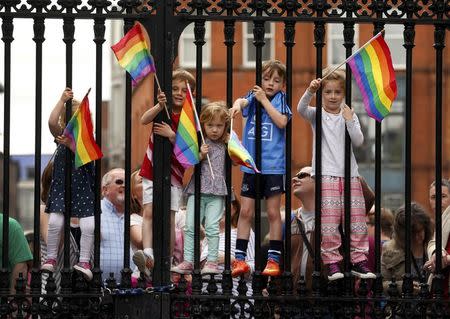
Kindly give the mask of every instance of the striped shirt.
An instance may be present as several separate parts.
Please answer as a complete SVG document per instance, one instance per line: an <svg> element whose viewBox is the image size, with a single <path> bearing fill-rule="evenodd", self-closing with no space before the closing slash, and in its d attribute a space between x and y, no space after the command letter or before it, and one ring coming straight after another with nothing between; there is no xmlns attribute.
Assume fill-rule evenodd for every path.
<svg viewBox="0 0 450 319"><path fill-rule="evenodd" d="M153 151L154 147L153 138L153 130L150 135L148 144L147 148L140 171L140 175L145 178L152 181L153 179ZM183 181L183 177L185 170L183 166L179 162L172 152L171 161L171 185L174 186L182 187ZM180 114L171 113L171 127L174 132L176 132L179 124Z"/></svg>

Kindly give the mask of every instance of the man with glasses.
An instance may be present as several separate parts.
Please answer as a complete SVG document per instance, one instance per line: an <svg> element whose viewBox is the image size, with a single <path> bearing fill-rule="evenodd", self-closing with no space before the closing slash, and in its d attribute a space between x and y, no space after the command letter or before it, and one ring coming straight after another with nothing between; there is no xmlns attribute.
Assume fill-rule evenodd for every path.
<svg viewBox="0 0 450 319"><path fill-rule="evenodd" d="M302 206L292 213L291 224L291 267L295 286L302 275L306 281L307 287L311 289L311 282L313 269L314 247L313 241L314 237L315 221L315 181L311 176L312 168L308 166L301 169L292 180L292 188L294 196L301 200Z"/></svg>
<svg viewBox="0 0 450 319"><path fill-rule="evenodd" d="M100 267L103 272L104 279L109 277L112 272L117 280L123 266L124 246L124 228L125 188L125 173L123 168L115 168L106 173L102 179L102 194L103 198L101 201L101 230L100 253Z"/></svg>

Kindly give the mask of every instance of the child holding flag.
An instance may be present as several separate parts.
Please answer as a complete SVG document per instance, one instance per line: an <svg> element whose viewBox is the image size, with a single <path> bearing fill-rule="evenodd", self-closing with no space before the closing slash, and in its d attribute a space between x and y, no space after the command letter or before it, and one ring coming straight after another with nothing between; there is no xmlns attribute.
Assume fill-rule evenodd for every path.
<svg viewBox="0 0 450 319"><path fill-rule="evenodd" d="M235 255L235 260L232 266L232 276L236 277L249 272L251 268L245 261L255 202L256 192L260 192L266 200L267 210L270 226L270 245L267 265L261 274L268 276L279 276L281 273L279 264L281 256L282 242L282 225L280 213L281 195L285 190L285 128L291 116L291 112L286 102L285 94L282 90L286 79L286 66L277 60L272 60L262 63L262 87L255 85L245 98L237 99L230 110L231 117L235 117L240 111L247 120L244 130L244 135L243 139L245 147L253 158L255 157L255 118L257 102L261 103L262 123L262 144L261 165L260 169L262 173L261 180L262 189L255 189L255 173L253 169L242 166L241 169L244 173L241 191L241 211L238 226Z"/></svg>
<svg viewBox="0 0 450 319"><path fill-rule="evenodd" d="M66 147L71 148L71 141L64 130L65 126L65 103L74 97L71 88L66 88L51 113L48 121L50 130L57 144L51 185L46 207L45 212L50 214L48 222L47 253L47 258L41 267L44 271L54 272L57 262L57 254L60 243L64 222L65 198L65 159ZM95 226L94 219L94 187L95 179L94 162L91 161L86 164L76 168L75 157L72 160L71 201L72 199L71 213L71 217L78 217L81 233L79 263L73 267L79 272L88 280L92 279L92 275L90 262L91 252L94 242L94 230ZM80 102L76 100L72 100L72 108L74 112L80 106ZM87 95L82 103L87 100Z"/></svg>
<svg viewBox="0 0 450 319"><path fill-rule="evenodd" d="M200 149L201 171L201 188L200 211L200 218L204 223L206 237L208 244L208 254L207 261L202 270L202 274L216 274L220 272L218 265L218 253L219 245L220 223L223 213L225 197L227 194L227 189L225 179L225 162L226 144L228 137L227 131L230 123L230 118L228 110L225 103L221 102L212 102L203 107L199 118L202 131L205 136L205 140ZM193 175L186 189L188 196L186 221L185 228L184 261L177 266L170 269L174 272L182 274L189 274L193 271L194 251L194 202L195 198L194 193L194 177Z"/></svg>
<svg viewBox="0 0 450 319"><path fill-rule="evenodd" d="M172 75L172 110L170 115L171 125L164 122L158 123L153 122L158 113L165 109L167 101L164 92L159 91L157 97L158 103L144 113L141 118L141 123L145 125L152 123L153 125L148 144L147 150L140 171L142 177L143 191L143 215L142 234L143 250L137 250L133 256L133 261L136 265L141 273L148 277L150 276L150 271L153 267L154 261L152 237L153 223L153 216L152 212L153 194L153 134L168 138L174 145L182 108L186 98L188 82L193 91L195 88L195 79L192 74L185 70L181 69L176 69ZM182 194L182 181L185 169L172 153L171 162L171 224L171 250L172 252L175 239L174 221L175 214L179 209L179 205Z"/></svg>
<svg viewBox="0 0 450 319"><path fill-rule="evenodd" d="M321 185L322 191L322 220L321 229L322 233L321 252L323 263L328 266L328 279L332 281L345 277L339 268L342 257L339 252L341 241L339 226L343 220L344 202L345 131L347 130L354 146L362 145L364 138L357 115L344 103L345 93L345 71L337 70L329 74L329 69L324 69L323 73L328 75L323 80L319 79L312 80L308 88L300 100L297 109L301 116L310 122L313 128L315 141L315 128L316 108L308 106L316 91L322 86L322 177ZM350 256L352 264L352 274L361 278L368 279L377 277L369 269L367 265L367 256L369 247L365 211L365 203L359 178L358 167L353 151L351 151L351 206L350 233L351 247ZM314 147L312 163L313 170L311 176L315 176L315 149Z"/></svg>

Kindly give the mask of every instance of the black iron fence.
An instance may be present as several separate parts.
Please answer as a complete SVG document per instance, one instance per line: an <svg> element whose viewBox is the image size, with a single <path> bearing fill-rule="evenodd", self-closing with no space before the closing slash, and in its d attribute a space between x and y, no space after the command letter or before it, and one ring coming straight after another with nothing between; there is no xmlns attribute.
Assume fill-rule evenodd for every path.
<svg viewBox="0 0 450 319"><path fill-rule="evenodd" d="M170 274L169 216L170 204L170 167L171 145L164 139L156 138L154 153L154 198L161 199L154 202L154 249L156 258L152 289L132 289L129 248L129 231L131 152L131 79L126 75L125 110L125 154L126 188L124 265L120 278L102 278L100 259L100 176L102 161L96 161L96 186L94 268L94 280L88 284L81 277L72 282L73 271L69 266L69 253L64 254L64 268L62 272L61 291L57 294L53 278L47 279L46 294L42 294L39 251L35 249L29 289L25 275L17 278L15 295L9 295L8 248L9 223L3 223L2 268L0 272L0 316L24 318L28 315L45 318L65 317L80 318L102 317L133 318L153 317L158 318L212 317L345 318L362 317L378 318L391 317L440 318L450 317L447 301L443 294L444 278L441 263L437 263L437 275L432 289L423 281L419 293L414 293L410 262L406 263L401 293L397 292L396 282L392 281L388 294L383 293L380 259L381 255L380 236L382 123L375 123L375 261L376 279L369 284L363 279L356 288L350 272L349 240L350 224L344 223L344 279L338 283L329 283L324 290L321 281L320 254L315 254L311 291L306 288L305 280L301 279L295 292L291 269L290 242L291 187L287 182L285 203L286 219L284 250L284 271L282 276L266 284L261 274L261 215L260 194L257 194L255 212L255 271L252 277L252 294L247 296L246 280L241 278L237 287L238 294L233 296L229 254L225 254L225 270L220 279L202 276L199 269L200 239L198 227L195 236L195 267L190 288L184 278L176 285L172 285ZM232 106L233 88L233 53L236 25L245 21L253 23L253 43L256 49L256 83L261 85L261 66L266 22L275 22L283 26L287 78L286 89L288 104L292 105L293 53L296 24L313 25L317 77L321 77L327 23L343 24L344 46L348 57L354 46L355 24L371 24L375 35L387 24L404 25L404 47L406 51L404 174L404 201L406 205L405 240L406 262L411 260L411 195L412 67L416 25L427 25L434 33L434 46L427 49L431 58L434 49L435 69L435 109L436 117L435 148L435 180L442 180L443 88L445 34L450 25L450 6L447 0L383 0L315 1L268 0L236 1L232 0L130 1L79 1L1 0L0 7L4 51L1 55L4 62L3 83L4 118L3 217L6 221L10 214L9 189L10 144L15 138L10 135L11 77L11 48L14 43L14 22L20 19L33 19L34 56L36 61L35 81L35 120L34 241L39 242L39 224L43 78L42 57L46 20L62 19L66 60L65 78L67 86L72 87L75 20L84 19L93 21L92 37L96 48L96 77L95 90L96 128L102 128L102 51L105 40L106 19L123 19L125 32L138 20L148 29L152 44L152 53L158 62L158 76L164 87L171 87L171 76L180 34L188 24L194 23L196 66L197 97L201 97L203 89L202 48L205 43L205 22L218 21L222 23L227 62L226 75L226 103ZM316 175L321 177L321 94L319 90L317 97ZM442 259L440 199L443 194L438 186L436 190L436 259ZM289 122L287 128L286 165L287 181L291 176L292 141L296 135ZM256 114L256 165L261 163L261 113ZM230 250L230 197L226 201L226 251ZM345 218L350 218L350 182L345 184ZM351 71L346 68L346 101L352 98ZM345 175L350 176L350 141L347 136ZM321 188L317 182L315 206L321 207ZM227 183L230 194L231 166L227 160ZM321 229L320 209L316 209L316 229ZM320 232L315 232L314 245L319 247L321 239ZM101 129L96 129L97 144L102 145ZM69 214L66 213L64 232L69 233ZM66 197L66 212L70 212L70 198ZM64 236L65 247L70 247L69 236ZM196 109L200 109L201 98L196 99ZM70 183L66 184L66 194L70 194Z"/></svg>

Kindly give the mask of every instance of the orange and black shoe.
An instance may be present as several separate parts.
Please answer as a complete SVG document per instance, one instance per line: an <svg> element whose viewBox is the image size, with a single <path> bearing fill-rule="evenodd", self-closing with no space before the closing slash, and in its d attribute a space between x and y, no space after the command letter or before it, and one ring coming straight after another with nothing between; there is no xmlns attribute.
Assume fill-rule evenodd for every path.
<svg viewBox="0 0 450 319"><path fill-rule="evenodd" d="M250 267L245 261L241 260L234 260L232 266L232 277L238 277L242 275L244 275L250 272Z"/></svg>
<svg viewBox="0 0 450 319"><path fill-rule="evenodd" d="M279 263L271 259L268 259L266 266L262 273L262 275L267 276L277 277L281 275L281 271L280 268Z"/></svg>

